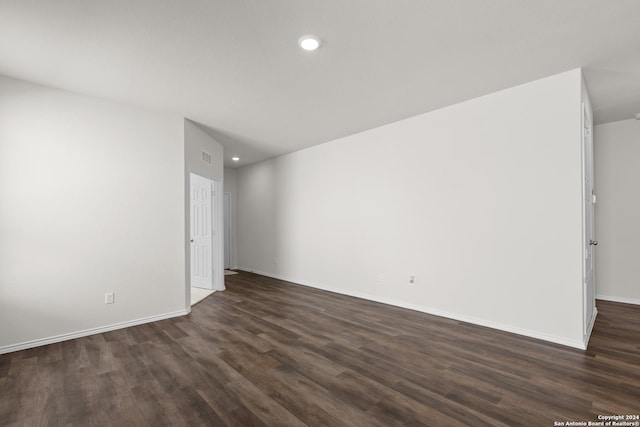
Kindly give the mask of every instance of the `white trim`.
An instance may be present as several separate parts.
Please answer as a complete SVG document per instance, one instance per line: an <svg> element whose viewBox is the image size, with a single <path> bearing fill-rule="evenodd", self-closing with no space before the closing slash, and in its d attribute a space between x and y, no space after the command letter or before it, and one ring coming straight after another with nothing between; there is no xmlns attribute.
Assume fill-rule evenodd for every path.
<svg viewBox="0 0 640 427"><path fill-rule="evenodd" d="M46 345L97 334L103 333L125 328L153 322L189 314L190 310L180 310L173 312L167 313L114 324L106 326L88 329L71 333L64 334L6 346L0 348L0 354L8 353Z"/></svg>
<svg viewBox="0 0 640 427"><path fill-rule="evenodd" d="M598 294L597 293L596 298L597 299L608 301L624 303L629 304L640 305L640 299L631 298L625 297L610 296Z"/></svg>
<svg viewBox="0 0 640 427"><path fill-rule="evenodd" d="M331 288L315 283L289 278L283 276L248 268L240 267L239 270L253 273L301 285L315 288L327 291L399 307L434 315L499 330L542 340L584 350L586 349L586 343L579 341L574 341L559 337L510 326L499 323L459 314L440 310L435 308L412 304L401 301L378 297L373 295L336 288Z"/></svg>
<svg viewBox="0 0 640 427"><path fill-rule="evenodd" d="M592 119L585 103L583 100L582 104L580 141L581 149L582 177L581 176L582 198L581 202L582 208L582 254L587 254L590 250L591 270L591 283L593 287L593 301L588 301L588 293L589 285L587 282L587 269L586 256L582 256L583 307L582 305L583 331L588 332L585 336L585 349L588 344L588 338L590 335L590 328L592 328L596 313L595 301L596 297L596 253L587 239L587 235L589 234L590 239L595 239L595 212L592 200L592 191L594 187L595 176L593 165L594 161L593 128ZM591 225L590 230L587 230L587 216L588 212L591 217ZM586 188L586 179L588 175L591 180L591 188ZM592 319L586 317L591 306L593 307ZM585 205L585 199L590 200ZM589 158L586 157L589 152Z"/></svg>
<svg viewBox="0 0 640 427"><path fill-rule="evenodd" d="M588 324L587 332L584 338L584 349L587 349L591 334L593 330L598 312L597 307L596 308L595 306L593 315L589 325Z"/></svg>
<svg viewBox="0 0 640 427"><path fill-rule="evenodd" d="M215 272L216 272L213 285L213 290L220 291L225 291L224 272L224 193L223 179L220 180L212 180L213 184L214 194L212 195L213 209L213 221L215 221L215 226L214 233L212 237L213 242L216 248L216 256L213 262L216 267Z"/></svg>
<svg viewBox="0 0 640 427"><path fill-rule="evenodd" d="M229 269L231 269L233 264L233 257L232 234L233 226L232 219L233 217L231 213L232 209L232 192L223 192L223 240L224 244L223 245L224 249L223 260L224 269L226 269L226 254L229 253ZM229 229L229 244L227 249L226 240L226 235L227 231L225 226L225 219L228 219ZM227 195L228 197L228 213L226 207Z"/></svg>

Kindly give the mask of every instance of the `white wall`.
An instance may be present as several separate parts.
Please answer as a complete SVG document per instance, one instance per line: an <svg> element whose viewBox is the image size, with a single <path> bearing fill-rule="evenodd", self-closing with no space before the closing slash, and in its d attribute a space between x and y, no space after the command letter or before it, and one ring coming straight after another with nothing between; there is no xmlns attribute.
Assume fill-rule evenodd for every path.
<svg viewBox="0 0 640 427"><path fill-rule="evenodd" d="M236 169L230 168L224 168L224 193L230 193L231 215L230 229L231 239L231 268L237 268L237 218L236 214L237 210L237 178Z"/></svg>
<svg viewBox="0 0 640 427"><path fill-rule="evenodd" d="M194 122L190 120L185 120L185 161L187 172L194 173L212 180L222 182L224 175L223 158L224 154L222 145L204 131ZM202 159L202 150L211 155L211 163L205 163Z"/></svg>
<svg viewBox="0 0 640 427"><path fill-rule="evenodd" d="M223 206L223 178L224 174L223 163L223 149L222 145L206 133L193 122L189 120L184 121L185 168L185 209L187 213L185 223L185 234L190 237L190 195L189 186L191 172L214 181L213 212L213 222L214 230L221 230L213 235L214 245L219 249L213 254L214 278L214 290L224 290L224 263ZM186 268L185 272L187 284L190 284L190 243L188 238L185 242L186 260ZM211 156L211 163L207 163L202 160L203 151ZM190 306L190 286L185 289L187 305Z"/></svg>
<svg viewBox="0 0 640 427"><path fill-rule="evenodd" d="M0 353L114 326L146 321L185 313L184 172L183 119L177 116L149 111L0 77L0 326ZM104 305L105 292L115 292L115 305Z"/></svg>
<svg viewBox="0 0 640 427"><path fill-rule="evenodd" d="M581 106L581 70L574 70L250 166L238 169L238 247L239 267L304 284L443 315L575 346L583 347L582 303ZM415 285L409 284L409 275L415 275Z"/></svg>
<svg viewBox="0 0 640 427"><path fill-rule="evenodd" d="M637 304L640 304L640 267L638 245L640 241L640 192L637 187L640 182L640 169L637 164L640 157L640 121L632 119L595 126L595 179L597 194L595 213L596 238L599 243L596 249L596 286L598 298Z"/></svg>

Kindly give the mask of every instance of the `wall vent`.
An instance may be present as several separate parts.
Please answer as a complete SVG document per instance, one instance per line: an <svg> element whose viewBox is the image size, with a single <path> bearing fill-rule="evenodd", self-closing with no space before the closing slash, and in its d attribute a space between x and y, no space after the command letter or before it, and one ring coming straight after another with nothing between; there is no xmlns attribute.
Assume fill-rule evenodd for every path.
<svg viewBox="0 0 640 427"><path fill-rule="evenodd" d="M206 163L209 164L211 164L212 160L211 154L204 151L202 151L201 154L201 160Z"/></svg>

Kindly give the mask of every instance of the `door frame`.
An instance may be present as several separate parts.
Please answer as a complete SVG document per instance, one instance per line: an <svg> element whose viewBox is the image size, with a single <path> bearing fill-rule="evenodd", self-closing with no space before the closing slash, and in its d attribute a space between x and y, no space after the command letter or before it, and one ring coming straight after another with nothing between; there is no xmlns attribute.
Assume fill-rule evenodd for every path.
<svg viewBox="0 0 640 427"><path fill-rule="evenodd" d="M215 215L213 211L215 205L214 196L214 185L212 180L197 174L190 173L189 177L190 185L190 207L192 208L197 203L199 207L205 208L205 211L198 210L195 214L191 209L190 214L190 231L189 235L191 250L190 269L191 285L203 289L214 290L214 273L216 270L214 264L215 254L216 248L214 247L215 227L214 221ZM209 248L209 255L206 261L203 260L204 265L200 266L203 270L200 275L194 276L194 271L198 270L197 266L198 262L193 258L194 252L200 244ZM206 239L197 236L196 232L199 227L193 222L195 218L200 218L199 221L204 229L208 229ZM195 194L202 192L204 194L208 193L206 203L194 201ZM206 266L210 267L208 273L204 272ZM198 194L197 199L201 199L205 196ZM202 217L204 211L206 214L207 218ZM195 283L199 276L201 280ZM203 255L207 253L203 251Z"/></svg>
<svg viewBox="0 0 640 427"><path fill-rule="evenodd" d="M596 280L595 251L588 240L588 235L591 234L591 240L595 240L595 212L593 200L585 203L587 196L594 197L592 192L595 187L594 166L593 133L593 124L586 104L582 102L581 138L580 142L582 155L582 193L583 227L583 270L582 274L583 278L583 336L585 347L586 347L594 325L597 314L597 309L595 305L596 285ZM591 272L593 287L593 299L589 301L588 283L587 278L587 251L591 250ZM587 229L587 209L591 209L591 229L589 233ZM586 188L585 179L588 172L591 178L591 188ZM589 307L593 307L590 320L586 318L589 311ZM588 148L590 155L586 152Z"/></svg>
<svg viewBox="0 0 640 427"><path fill-rule="evenodd" d="M212 237L212 269L214 273L212 276L213 282L213 291L220 291L225 289L224 282L223 235L219 230L223 230L223 181L210 178L199 173L187 169L185 182L185 264L186 280L185 305L187 312L190 312L191 306L191 214L191 174L195 175L213 182L213 187L212 201L213 207L211 211L213 217L211 222L213 230Z"/></svg>
<svg viewBox="0 0 640 427"><path fill-rule="evenodd" d="M224 244L224 268L227 269L226 255L229 254L229 260L228 267L230 270L233 266L232 259L233 261L233 256L232 249L233 251L232 240L232 229L233 225L232 220L233 218L231 214L232 208L232 198L230 192L224 192L224 207L223 230L224 234L223 238ZM228 236L228 243L227 240L227 234Z"/></svg>

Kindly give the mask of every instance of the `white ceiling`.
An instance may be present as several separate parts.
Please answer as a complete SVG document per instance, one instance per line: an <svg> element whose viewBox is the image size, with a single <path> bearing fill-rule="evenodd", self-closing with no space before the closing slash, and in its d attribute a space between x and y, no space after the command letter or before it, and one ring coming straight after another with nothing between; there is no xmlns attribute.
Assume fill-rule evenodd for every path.
<svg viewBox="0 0 640 427"><path fill-rule="evenodd" d="M225 145L225 164L233 154L240 156L242 165L321 143L522 83L582 66L595 109L595 123L628 119L640 111L640 0L203 0L0 0L0 74L154 109L173 111L195 121ZM320 37L324 45L315 53L304 52L296 46L299 36L310 33Z"/></svg>

